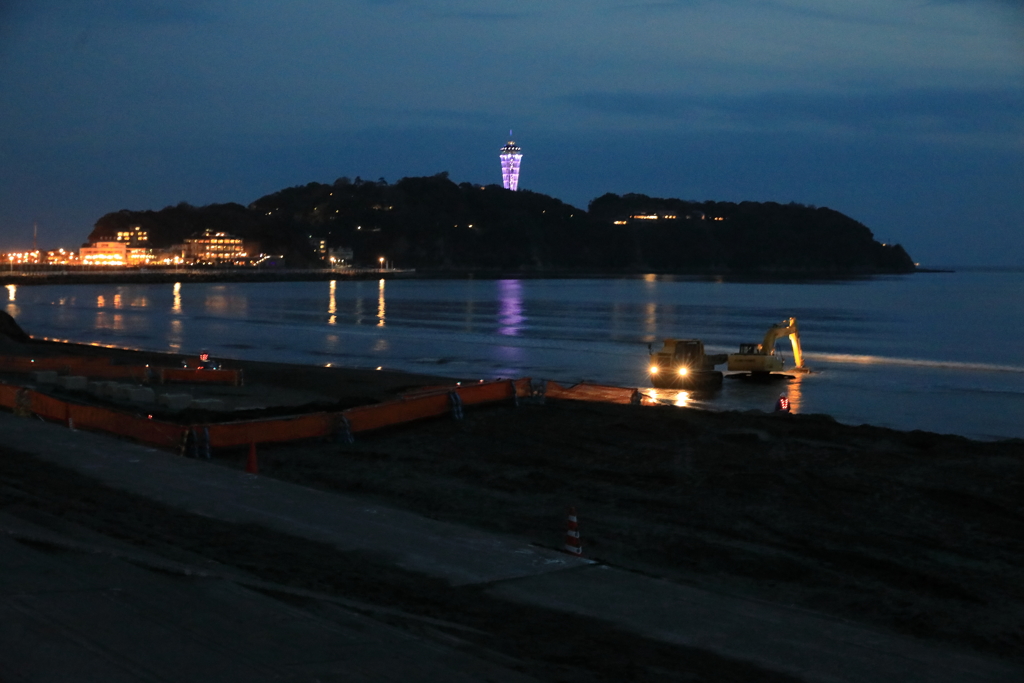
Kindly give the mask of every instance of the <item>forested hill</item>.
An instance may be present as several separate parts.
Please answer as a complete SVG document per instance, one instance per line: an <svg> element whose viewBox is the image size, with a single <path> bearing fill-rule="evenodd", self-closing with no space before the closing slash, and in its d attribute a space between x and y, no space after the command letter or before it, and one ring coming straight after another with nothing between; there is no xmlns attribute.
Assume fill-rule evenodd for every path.
<svg viewBox="0 0 1024 683"><path fill-rule="evenodd" d="M393 184L342 178L331 184L312 183L266 195L248 206L221 204L198 207L182 204L157 211L118 211L98 219L89 241L111 240L116 232L138 224L148 231L153 248L167 248L206 228L232 233L260 244L263 252L285 254L290 264L298 266L317 264L313 245L324 239L330 247L352 247L357 264L374 265L382 255L398 267L425 270L464 270L577 271L748 274L851 274L911 272L915 267L902 246L879 244L867 227L836 211L794 204L700 202L654 198L636 194L606 194L592 201L587 212L545 195L528 191L510 192L496 185L455 184L444 173L433 176L405 178Z"/></svg>

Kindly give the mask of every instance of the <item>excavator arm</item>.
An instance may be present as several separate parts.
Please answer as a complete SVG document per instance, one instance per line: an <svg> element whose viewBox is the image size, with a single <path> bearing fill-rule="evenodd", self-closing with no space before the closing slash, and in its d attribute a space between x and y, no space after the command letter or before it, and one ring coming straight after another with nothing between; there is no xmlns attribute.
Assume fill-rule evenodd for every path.
<svg viewBox="0 0 1024 683"><path fill-rule="evenodd" d="M793 352L795 368L803 368L803 359L802 350L796 318L791 317L786 321L773 325L767 332L760 347L761 353L768 355L774 355L775 344L779 339L788 336L791 342Z"/></svg>

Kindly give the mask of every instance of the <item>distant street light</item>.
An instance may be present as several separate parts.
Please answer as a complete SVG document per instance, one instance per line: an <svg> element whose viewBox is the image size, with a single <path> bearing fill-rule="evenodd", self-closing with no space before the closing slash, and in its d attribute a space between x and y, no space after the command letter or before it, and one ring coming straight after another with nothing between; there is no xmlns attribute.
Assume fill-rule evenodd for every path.
<svg viewBox="0 0 1024 683"><path fill-rule="evenodd" d="M379 258L380 270L383 270L384 262L385 261L384 257L381 257Z"/></svg>

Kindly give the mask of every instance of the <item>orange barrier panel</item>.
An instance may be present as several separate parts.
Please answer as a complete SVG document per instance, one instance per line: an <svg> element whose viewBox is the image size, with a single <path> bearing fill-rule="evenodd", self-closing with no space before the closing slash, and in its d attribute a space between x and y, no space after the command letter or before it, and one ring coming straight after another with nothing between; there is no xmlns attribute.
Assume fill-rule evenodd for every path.
<svg viewBox="0 0 1024 683"><path fill-rule="evenodd" d="M161 383L175 382L196 383L217 383L241 386L242 382L242 374L240 370L218 370L182 368L157 368L157 377Z"/></svg>
<svg viewBox="0 0 1024 683"><path fill-rule="evenodd" d="M27 407L31 412L45 419L68 424L69 418L77 429L100 431L110 433L159 447L174 448L180 443L181 436L186 427L143 417L126 412L100 407L68 402L31 390L25 390L27 397ZM6 400L9 391L5 391L1 393ZM6 384L4 389L18 389Z"/></svg>
<svg viewBox="0 0 1024 683"><path fill-rule="evenodd" d="M516 396L520 398L532 396L533 395L532 378L521 378L513 381Z"/></svg>
<svg viewBox="0 0 1024 683"><path fill-rule="evenodd" d="M401 399L413 399L427 395L431 395L449 392L458 388L456 384L448 385L435 385L420 387L401 393Z"/></svg>
<svg viewBox="0 0 1024 683"><path fill-rule="evenodd" d="M180 445L183 433L188 429L184 426L165 422L102 407L70 403L67 408L67 417L72 418L75 429L81 429L106 432L158 447L172 449Z"/></svg>
<svg viewBox="0 0 1024 683"><path fill-rule="evenodd" d="M470 405L512 399L516 394L515 388L511 380L500 380L500 381L463 385L453 389L460 397L464 405Z"/></svg>
<svg viewBox="0 0 1024 683"><path fill-rule="evenodd" d="M0 406L13 410L16 404L17 398L17 394L21 387L5 384L0 384Z"/></svg>
<svg viewBox="0 0 1024 683"><path fill-rule="evenodd" d="M333 434L342 420L341 415L336 413L317 413L289 418L278 418L271 420L260 420L203 425L209 431L211 447L224 447L239 446L254 443L280 442L329 436Z"/></svg>
<svg viewBox="0 0 1024 683"><path fill-rule="evenodd" d="M464 403L469 404L505 399L515 396L531 396L530 379L516 380L497 380L486 382L457 384L451 385L438 385L422 387L403 393L401 397L407 400L413 399L428 395L447 394L454 391L459 394Z"/></svg>
<svg viewBox="0 0 1024 683"><path fill-rule="evenodd" d="M434 417L446 414L451 411L450 400L447 393L420 397L415 399L391 401L374 405L357 407L343 411L342 415L348 420L352 433L372 430L429 417Z"/></svg>
<svg viewBox="0 0 1024 683"><path fill-rule="evenodd" d="M47 420L60 421L66 422L68 415L68 404L61 400L33 390L28 390L28 407L31 412Z"/></svg>
<svg viewBox="0 0 1024 683"><path fill-rule="evenodd" d="M637 389L586 384L582 383L569 387L564 387L553 381L548 381L546 385L545 396L550 398L600 402L619 404L642 403L644 398Z"/></svg>

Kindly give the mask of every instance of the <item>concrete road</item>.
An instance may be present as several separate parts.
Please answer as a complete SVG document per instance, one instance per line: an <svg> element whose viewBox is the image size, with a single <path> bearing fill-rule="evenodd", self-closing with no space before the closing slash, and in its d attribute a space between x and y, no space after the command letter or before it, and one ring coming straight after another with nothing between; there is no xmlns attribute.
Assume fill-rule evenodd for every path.
<svg viewBox="0 0 1024 683"><path fill-rule="evenodd" d="M185 569L141 554L55 538L53 532L33 529L23 521L0 514L0 679L5 683L65 682L88 683L209 681L249 683L262 682L442 681L526 683L533 679L429 639L422 639L334 603L310 601L316 609L297 607L231 581L209 576L188 576Z"/></svg>
<svg viewBox="0 0 1024 683"><path fill-rule="evenodd" d="M393 560L397 566L446 580L453 585L483 583L586 565L590 562L528 544L521 540L472 530L347 496L338 495L220 467L94 433L69 430L58 425L17 418L4 412L0 417L0 430L7 446L35 454L50 462L82 472L104 483L183 510L236 523L255 523L284 532L333 545L342 550L364 550Z"/></svg>

